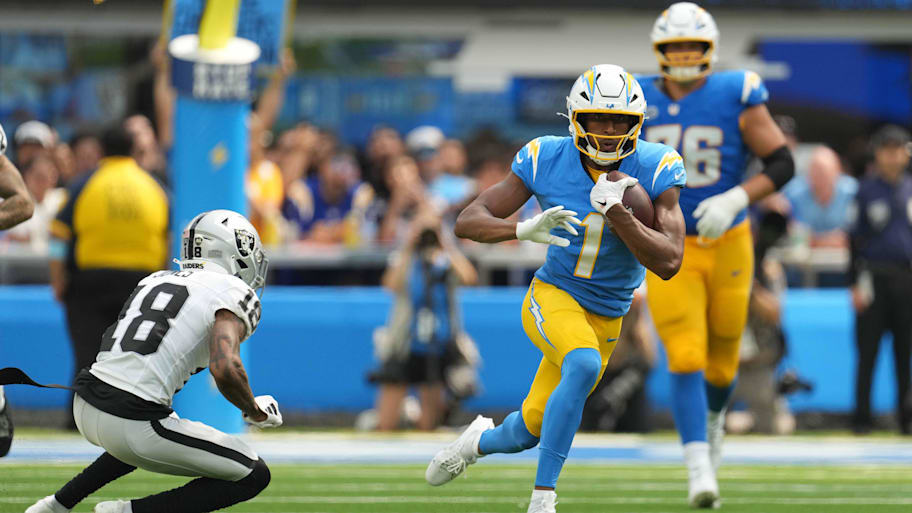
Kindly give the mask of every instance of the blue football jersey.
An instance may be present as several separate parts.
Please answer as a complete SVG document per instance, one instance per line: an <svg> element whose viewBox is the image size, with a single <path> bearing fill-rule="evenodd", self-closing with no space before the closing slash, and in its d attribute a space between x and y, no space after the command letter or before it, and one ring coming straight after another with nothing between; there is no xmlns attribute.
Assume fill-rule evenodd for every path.
<svg viewBox="0 0 912 513"><path fill-rule="evenodd" d="M589 197L594 182L580 161L580 154L571 137L544 136L531 141L518 152L512 164L512 170L535 196L543 210L559 205L577 212L584 226L578 227L579 235L575 236L561 229L555 229L551 233L571 240L568 247L550 246L543 266L535 272L536 277L567 292L585 309L602 316L619 317L627 313L635 290L644 279L645 269L636 259L621 239L607 229L605 216L591 208ZM640 140L634 153L622 160L619 170L638 179L653 200L670 187L685 185L686 177L682 159L675 150L665 145Z"/></svg>
<svg viewBox="0 0 912 513"><path fill-rule="evenodd" d="M750 152L743 141L738 118L746 108L766 102L768 98L768 92L759 76L752 71L722 71L709 74L704 85L678 101L673 101L659 88L662 78L657 76L638 77L648 105L643 137L648 141L664 143L678 150L683 158L688 174L687 187L681 192L680 205L685 217L687 234L697 234L693 211L702 200L741 184ZM746 214L742 210L733 222L732 227L741 222Z"/></svg>

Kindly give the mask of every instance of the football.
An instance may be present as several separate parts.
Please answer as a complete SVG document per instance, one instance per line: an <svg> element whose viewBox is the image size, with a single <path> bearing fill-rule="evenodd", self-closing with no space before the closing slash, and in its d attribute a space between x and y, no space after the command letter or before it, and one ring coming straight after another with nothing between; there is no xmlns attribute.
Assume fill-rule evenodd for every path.
<svg viewBox="0 0 912 513"><path fill-rule="evenodd" d="M647 227L653 228L654 220L654 209L652 201L645 189L639 182L633 186L628 188L624 194L622 202L625 208L632 212L635 217ZM619 171L610 171L607 176L608 180L613 181L617 181L629 175Z"/></svg>

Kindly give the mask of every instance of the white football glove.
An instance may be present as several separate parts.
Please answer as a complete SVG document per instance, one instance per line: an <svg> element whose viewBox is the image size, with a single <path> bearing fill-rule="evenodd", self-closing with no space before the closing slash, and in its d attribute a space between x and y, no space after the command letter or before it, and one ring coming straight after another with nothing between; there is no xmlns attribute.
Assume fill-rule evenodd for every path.
<svg viewBox="0 0 912 513"><path fill-rule="evenodd" d="M742 187L736 186L724 192L705 199L699 203L693 213L694 217L698 220L696 227L700 236L709 239L716 239L728 230L737 214L749 205L749 199L747 193Z"/></svg>
<svg viewBox="0 0 912 513"><path fill-rule="evenodd" d="M575 217L578 213L566 209L561 205L552 207L527 220L517 223L516 230L516 237L520 240L527 240L540 243L556 245L562 247L567 247L570 243L569 239L550 234L551 229L561 228L575 236L579 233L571 224L581 225L581 221Z"/></svg>
<svg viewBox="0 0 912 513"><path fill-rule="evenodd" d="M625 190L639 182L635 177L625 177L617 181L609 181L607 177L607 173L603 173L599 177L590 192L590 203L593 208L605 215L610 208L617 204L621 204Z"/></svg>
<svg viewBox="0 0 912 513"><path fill-rule="evenodd" d="M244 421L254 426L261 428L268 428L281 426L283 421L281 412L279 410L278 404L272 395L261 395L254 398L255 401L260 410L267 414L267 418L261 421L255 421L245 414L243 416Z"/></svg>

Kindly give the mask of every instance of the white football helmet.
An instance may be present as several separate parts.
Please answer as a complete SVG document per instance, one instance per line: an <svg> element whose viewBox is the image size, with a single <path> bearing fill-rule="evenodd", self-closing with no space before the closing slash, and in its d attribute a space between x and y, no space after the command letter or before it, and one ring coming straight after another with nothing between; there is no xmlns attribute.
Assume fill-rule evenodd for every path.
<svg viewBox="0 0 912 513"><path fill-rule="evenodd" d="M238 277L259 293L265 285L268 262L257 231L249 221L239 213L229 210L214 210L200 213L187 225L182 234L182 258L179 262L181 269L199 269L221 271Z"/></svg>
<svg viewBox="0 0 912 513"><path fill-rule="evenodd" d="M594 66L578 77L567 96L567 117L569 121L569 129L578 150L598 164L606 165L631 155L635 150L639 134L643 124L646 107L646 101L640 85L632 75L618 65L603 64ZM628 132L623 135L601 135L588 132L579 120L579 115L591 113L620 114L636 118ZM597 143L593 146L594 141L603 140L618 139L615 150L611 152L600 151Z"/></svg>
<svg viewBox="0 0 912 513"><path fill-rule="evenodd" d="M654 50L660 65L661 73L669 79L682 82L693 81L709 74L713 63L717 60L716 49L718 45L719 33L715 21L708 11L691 2L679 2L673 4L658 17L652 29L651 38ZM665 53L665 45L676 42L696 42L705 44L703 51Z"/></svg>

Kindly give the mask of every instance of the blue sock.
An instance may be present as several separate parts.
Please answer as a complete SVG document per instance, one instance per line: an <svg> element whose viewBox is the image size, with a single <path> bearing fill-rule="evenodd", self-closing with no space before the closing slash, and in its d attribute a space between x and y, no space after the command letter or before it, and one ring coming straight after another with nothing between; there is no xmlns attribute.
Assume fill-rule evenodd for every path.
<svg viewBox="0 0 912 513"><path fill-rule="evenodd" d="M708 402L708 409L717 413L722 411L727 406L736 382L734 379L731 383L723 387L716 386L707 381L704 381L705 389Z"/></svg>
<svg viewBox="0 0 912 513"><path fill-rule="evenodd" d="M561 369L561 380L549 398L544 412L538 466L535 485L554 488L580 422L584 405L589 392L595 384L601 369L601 355L597 350L589 348L580 348L572 351L565 356Z"/></svg>
<svg viewBox="0 0 912 513"><path fill-rule="evenodd" d="M695 441L706 441L706 425L707 397L703 382L703 371L684 374L671 373L672 397L672 413L683 444Z"/></svg>
<svg viewBox="0 0 912 513"><path fill-rule="evenodd" d="M481 435L478 447L482 454L505 453L515 453L538 445L539 439L529 432L519 411L514 411L508 415L502 423L494 429L486 431Z"/></svg>

